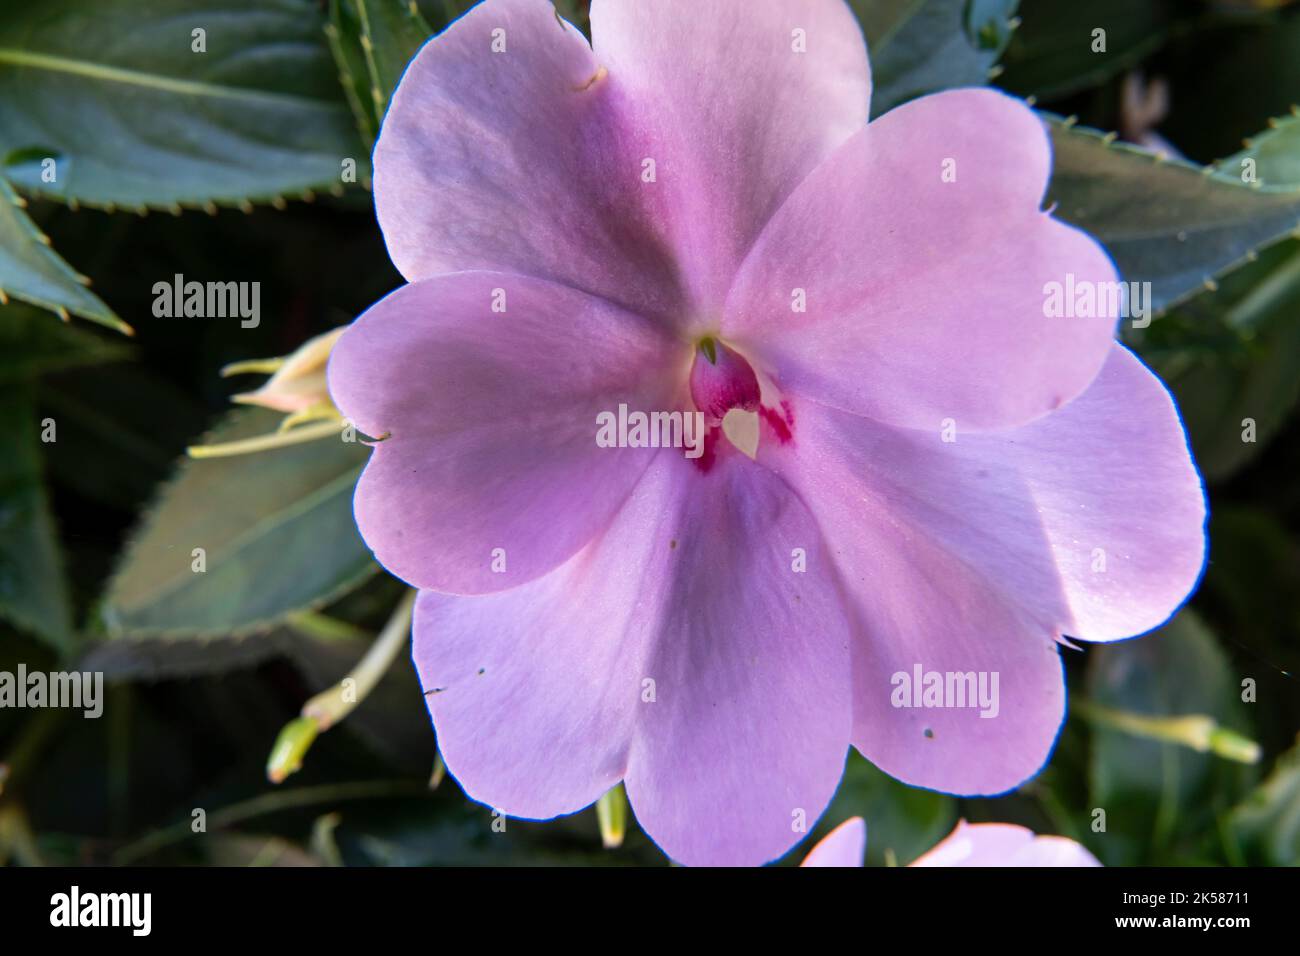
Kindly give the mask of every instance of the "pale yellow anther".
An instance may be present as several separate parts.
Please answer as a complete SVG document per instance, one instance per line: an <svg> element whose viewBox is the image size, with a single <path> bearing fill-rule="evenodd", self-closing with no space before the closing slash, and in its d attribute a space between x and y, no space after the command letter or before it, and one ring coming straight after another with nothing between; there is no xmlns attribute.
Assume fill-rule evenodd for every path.
<svg viewBox="0 0 1300 956"><path fill-rule="evenodd" d="M724 416L721 425L724 435L736 448L752 459L756 458L760 434L760 425L758 413L737 408L732 408Z"/></svg>

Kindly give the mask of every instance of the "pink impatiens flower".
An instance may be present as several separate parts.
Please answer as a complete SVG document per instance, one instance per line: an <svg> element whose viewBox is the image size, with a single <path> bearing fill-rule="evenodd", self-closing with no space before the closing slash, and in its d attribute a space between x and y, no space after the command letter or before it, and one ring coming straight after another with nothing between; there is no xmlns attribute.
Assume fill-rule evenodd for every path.
<svg viewBox="0 0 1300 956"><path fill-rule="evenodd" d="M1024 104L988 89L957 90L916 100L867 125L870 77L863 37L844 0L593 0L590 44L543 0L487 0L427 44L405 72L374 152L376 209L393 260L409 283L359 317L333 349L328 383L339 410L379 441L355 494L356 523L382 565L419 589L413 651L446 765L471 797L515 817L546 818L584 808L621 780L642 827L679 862L751 865L783 855L823 811L838 785L849 744L903 782L963 794L999 794L1033 775L1047 758L1064 715L1060 638L1111 641L1156 628L1184 601L1203 564L1204 499L1177 414L1163 386L1113 338L1116 316L1046 318L1047 283L1114 283L1115 267L1096 242L1041 210L1052 157L1043 125ZM703 416L703 448L601 447L596 422L621 408ZM899 675L938 675L941 693L899 691ZM972 707L981 678L996 698Z"/></svg>
<svg viewBox="0 0 1300 956"><path fill-rule="evenodd" d="M951 834L909 865L913 867L1100 867L1100 863L1088 850L1075 841L1060 836L1038 836L1023 826L995 823L971 824L961 819ZM839 825L814 846L802 863L802 867L859 867L863 865L867 835L864 820L855 816Z"/></svg>

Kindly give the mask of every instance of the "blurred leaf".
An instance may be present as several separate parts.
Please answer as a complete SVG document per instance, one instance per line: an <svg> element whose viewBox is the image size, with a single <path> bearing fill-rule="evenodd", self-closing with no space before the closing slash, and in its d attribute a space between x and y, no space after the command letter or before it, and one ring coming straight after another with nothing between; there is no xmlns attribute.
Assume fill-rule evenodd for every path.
<svg viewBox="0 0 1300 956"><path fill-rule="evenodd" d="M1300 190L1274 191L1249 188L1213 175L1213 171L1180 161L1164 160L1142 149L1111 141L1098 132L1051 121L1055 160L1048 200L1058 204L1057 215L1098 239L1116 260L1123 281L1152 282L1152 307L1159 312L1202 290L1211 279L1249 260L1252 255L1296 230L1300 224Z"/></svg>
<svg viewBox="0 0 1300 956"><path fill-rule="evenodd" d="M1018 94L1048 100L1097 86L1137 64L1164 43L1172 21L1170 0L1091 0L1087 3L1061 3L1057 0L1022 0L1019 11L1022 24L1010 41L1003 60L1005 72L999 83ZM1093 31L1104 30L1104 50L1094 49L1099 39Z"/></svg>
<svg viewBox="0 0 1300 956"><path fill-rule="evenodd" d="M42 482L39 450L41 427L29 385L10 385L0 388L0 615L47 641L58 650L67 651L73 647L72 616L58 539Z"/></svg>
<svg viewBox="0 0 1300 956"><path fill-rule="evenodd" d="M895 106L922 95L954 87L985 85L1013 30L1012 20L1019 0L850 0L866 37L872 66L872 116L879 116Z"/></svg>
<svg viewBox="0 0 1300 956"><path fill-rule="evenodd" d="M220 833L214 834L205 841L205 848L208 852L207 865L222 867L318 867L325 864L320 857L295 843L275 835L260 836Z"/></svg>
<svg viewBox="0 0 1300 956"><path fill-rule="evenodd" d="M321 11L309 0L44 0L12 7L0 21L0 140L14 150L7 174L20 189L90 204L134 207L260 200L340 185L341 159L363 154L325 48ZM57 182L43 182L39 156L56 159ZM194 30L206 30L206 53L192 50Z"/></svg>
<svg viewBox="0 0 1300 956"><path fill-rule="evenodd" d="M54 312L73 313L124 333L130 333L130 327L115 315L112 310L83 284L78 273L51 249L49 241L20 206L20 199L4 176L0 174L0 292L18 298ZM3 116L3 105L0 105L0 124Z"/></svg>
<svg viewBox="0 0 1300 956"><path fill-rule="evenodd" d="M129 640L108 638L90 646L82 662L83 669L103 672L106 679L112 682L150 682L220 673L254 667L269 659L286 653L288 647L300 638L286 628L278 628L265 634L234 637L204 636L183 640L166 637L134 637Z"/></svg>
<svg viewBox="0 0 1300 956"><path fill-rule="evenodd" d="M293 610L322 605L360 583L377 569L352 520L352 492L369 450L363 445L328 438L250 455L185 462L145 518L108 588L101 615L111 635L211 635L266 630ZM260 409L242 409L229 414L206 439L207 444L229 441L274 431L280 417ZM195 548L204 548L205 572L192 571Z"/></svg>
<svg viewBox="0 0 1300 956"><path fill-rule="evenodd" d="M334 835L346 863L355 865L409 867L414 866L662 866L666 862L661 852L633 828L624 847L617 851L603 850L593 811L549 821L538 822L509 818L503 831L494 833L492 810L469 802L448 787L429 802L442 811L435 814L428 809L406 809L398 802L381 808L361 807L346 810Z"/></svg>
<svg viewBox="0 0 1300 956"><path fill-rule="evenodd" d="M109 683L134 682L152 683L251 669L273 658L286 658L303 678L302 696L292 703L297 707L312 694L335 685L352 671L369 649L373 634L329 618L339 631L337 636L323 637L318 627L310 635L299 628L292 622L259 636L176 639L162 638L106 639L92 646L81 660L81 669L103 672ZM373 753L385 759L389 765L417 775L428 771L436 752L432 728L410 657L403 653L354 711L314 745L310 760L315 760L324 749L333 747L340 732L357 738ZM269 739L261 744L269 749Z"/></svg>
<svg viewBox="0 0 1300 956"><path fill-rule="evenodd" d="M1292 3L1288 10L1247 16L1201 16L1199 29L1176 31L1156 68L1169 71L1172 112L1160 126L1161 134L1187 154L1210 158L1236 151L1243 139L1254 137L1269 117L1285 113L1300 101L1300 6ZM1179 7L1195 7L1182 2Z"/></svg>
<svg viewBox="0 0 1300 956"><path fill-rule="evenodd" d="M0 386L31 379L43 374L88 365L118 361L129 356L132 351L118 340L110 340L78 326L56 321L32 309L18 306L0 307Z"/></svg>
<svg viewBox="0 0 1300 956"><path fill-rule="evenodd" d="M577 27L589 36L590 20L590 0L555 0L555 7L560 16Z"/></svg>
<svg viewBox="0 0 1300 956"><path fill-rule="evenodd" d="M1216 291L1198 296L1154 324L1138 348L1173 391L1189 431L1196 460L1207 481L1224 481L1252 460L1282 428L1300 400L1300 241L1288 240L1265 251L1257 261L1230 274ZM1252 423L1253 441L1246 441L1248 422Z"/></svg>
<svg viewBox="0 0 1300 956"><path fill-rule="evenodd" d="M818 827L815 837L804 842L793 854L800 860L820 837L852 816L861 816L868 822L867 865L884 865L887 851L892 852L898 863L904 866L929 849L951 830L957 819L957 800L949 795L905 785L876 768L855 750L851 750L839 790Z"/></svg>
<svg viewBox="0 0 1300 956"><path fill-rule="evenodd" d="M166 380L145 364L119 363L55 373L41 382L38 394L40 408L58 421L58 440L45 450L50 478L59 486L69 488L94 503L133 512L171 472L177 456L189 438L202 427L209 415L188 392Z"/></svg>
<svg viewBox="0 0 1300 956"><path fill-rule="evenodd" d="M1214 808L1207 804L1212 779L1222 785L1212 790L1220 794L1232 792L1231 782L1243 769L1203 753L1100 726L1094 728L1091 767L1092 806L1106 810L1108 830L1093 843L1108 864L1130 864L1165 850L1180 833L1200 836ZM1207 715L1229 728L1243 729L1243 714L1232 667L1204 624L1190 609L1184 608L1170 623L1139 640L1100 646L1089 650L1088 694L1095 703L1111 709L1153 716Z"/></svg>
<svg viewBox="0 0 1300 956"><path fill-rule="evenodd" d="M1293 748L1279 758L1271 775L1231 812L1228 825L1249 864L1269 866L1300 866L1300 741Z"/></svg>
<svg viewBox="0 0 1300 956"><path fill-rule="evenodd" d="M1231 635L1234 642L1248 650L1256 662L1283 678L1287 672L1300 673L1300 564L1300 544L1291 538L1276 517L1261 508L1224 504L1212 511L1209 533L1212 554L1202 591L1214 597L1227 620L1219 632ZM1300 699L1278 695L1278 702L1300 707ZM1297 724L1293 721L1280 724L1286 729Z"/></svg>

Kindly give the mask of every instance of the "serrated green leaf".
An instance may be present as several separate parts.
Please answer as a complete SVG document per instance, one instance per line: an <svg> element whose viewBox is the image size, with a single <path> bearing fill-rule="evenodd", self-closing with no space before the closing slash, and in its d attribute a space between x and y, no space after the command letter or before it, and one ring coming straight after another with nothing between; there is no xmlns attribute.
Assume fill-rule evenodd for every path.
<svg viewBox="0 0 1300 956"><path fill-rule="evenodd" d="M47 239L19 205L21 200L5 178L0 175L0 292L57 313L73 313L124 333L130 333L130 327L80 281L78 273L52 250Z"/></svg>
<svg viewBox="0 0 1300 956"><path fill-rule="evenodd" d="M46 0L14 7L0 21L0 141L8 149L55 158L56 181L46 182L36 161L16 162L7 172L19 189L89 204L132 207L262 200L340 185L341 160L362 154L325 42L322 13L311 0ZM205 30L206 53L193 50L195 30Z"/></svg>
<svg viewBox="0 0 1300 956"><path fill-rule="evenodd" d="M895 106L919 96L954 87L985 85L998 59L1009 41L1018 0L849 0L863 27L871 59L873 86L871 112L877 117Z"/></svg>
<svg viewBox="0 0 1300 956"><path fill-rule="evenodd" d="M0 386L36 378L40 375L78 367L122 360L130 356L133 351L119 340L111 340L79 326L50 320L49 316L31 308L12 305L0 308Z"/></svg>
<svg viewBox="0 0 1300 956"><path fill-rule="evenodd" d="M362 43L371 81L371 96L376 115L382 118L386 111L391 97L410 61L434 32L411 0L346 0L354 5L360 21Z"/></svg>
<svg viewBox="0 0 1300 956"><path fill-rule="evenodd" d="M1210 790L1229 792L1231 780L1243 770L1211 755L1102 726L1094 727L1090 769L1092 806L1106 810L1108 822L1107 838L1096 842L1108 864L1131 863L1161 852L1183 832L1198 837L1208 824L1210 809L1203 799ZM1157 717L1205 715L1230 728L1241 729L1246 719L1228 660L1201 619L1186 607L1168 624L1139 640L1090 649L1086 685L1090 700L1106 708ZM1211 788L1210 780L1218 780L1219 786Z"/></svg>
<svg viewBox="0 0 1300 956"><path fill-rule="evenodd" d="M373 144L393 93L409 62L434 32L412 0L330 0L329 22L327 33L344 92L364 140Z"/></svg>
<svg viewBox="0 0 1300 956"><path fill-rule="evenodd" d="M330 0L329 17L326 33L346 99L356 121L359 132L366 144L372 146L378 134L379 120L371 93L369 68L361 42L362 27L354 6L349 0Z"/></svg>
<svg viewBox="0 0 1300 956"><path fill-rule="evenodd" d="M127 551L103 601L102 618L111 636L191 636L235 634L267 630L294 610L321 605L362 582L377 569L357 531L352 514L352 490L367 456L366 445L325 438L288 447L235 457L185 461L149 513ZM280 417L260 409L242 409L228 415L206 441L225 442L274 431ZM205 571L194 571L195 549L202 548Z"/></svg>
<svg viewBox="0 0 1300 956"><path fill-rule="evenodd" d="M1293 115L1274 120L1270 128L1253 138L1248 146L1237 154L1215 163L1214 167L1218 173L1235 181L1241 181L1249 174L1248 182L1257 182L1260 186L1277 189L1300 189L1300 107Z"/></svg>
<svg viewBox="0 0 1300 956"><path fill-rule="evenodd" d="M1057 204L1056 214L1099 240L1114 258L1124 281L1151 282L1152 307L1159 313L1207 287L1216 278L1247 261L1255 252L1276 242L1300 226L1300 190L1254 189L1228 181L1208 170L1182 161L1162 159L1144 150L1117 143L1095 131L1080 129L1054 120L1050 122L1055 158L1048 200Z"/></svg>
<svg viewBox="0 0 1300 956"><path fill-rule="evenodd" d="M71 607L59 543L42 482L39 448L41 428L30 385L19 384L0 387L0 615L65 652L71 649L74 642Z"/></svg>

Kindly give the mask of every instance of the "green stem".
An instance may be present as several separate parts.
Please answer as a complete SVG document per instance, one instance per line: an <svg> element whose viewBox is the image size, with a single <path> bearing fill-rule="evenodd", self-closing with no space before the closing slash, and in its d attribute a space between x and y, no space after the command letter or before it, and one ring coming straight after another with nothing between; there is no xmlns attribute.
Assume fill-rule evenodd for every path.
<svg viewBox="0 0 1300 956"><path fill-rule="evenodd" d="M348 715L377 685L409 638L414 605L417 592L411 589L404 597L364 657L343 681L310 699L302 709L302 716L316 720L321 731L327 730Z"/></svg>
<svg viewBox="0 0 1300 956"><path fill-rule="evenodd" d="M1221 757L1244 763L1256 763L1260 757L1260 748L1258 744L1231 730L1221 726L1211 716L1198 714L1178 716L1155 717L1111 708L1077 696L1071 702L1072 708L1092 723L1148 739L1181 745L1203 753L1212 752Z"/></svg>
<svg viewBox="0 0 1300 956"><path fill-rule="evenodd" d="M269 756L267 766L267 778L276 785L301 768L303 758L317 736L343 719L373 690L409 639L413 611L417 592L410 589L400 602L381 632L356 667L340 682L311 698L302 708L300 717L288 723L280 732ZM308 621L306 626L319 628L320 621Z"/></svg>

